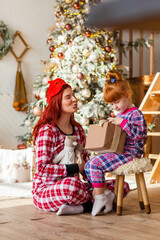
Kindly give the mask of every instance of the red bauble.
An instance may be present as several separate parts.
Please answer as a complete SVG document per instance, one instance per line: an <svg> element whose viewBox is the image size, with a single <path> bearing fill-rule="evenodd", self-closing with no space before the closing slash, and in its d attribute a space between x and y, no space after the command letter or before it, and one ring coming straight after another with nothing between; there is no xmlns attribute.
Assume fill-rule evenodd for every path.
<svg viewBox="0 0 160 240"><path fill-rule="evenodd" d="M76 10L80 8L80 6L79 2L75 2L73 5L73 6Z"/></svg>
<svg viewBox="0 0 160 240"><path fill-rule="evenodd" d="M61 15L61 12L59 11L55 13L55 15L58 19Z"/></svg>
<svg viewBox="0 0 160 240"><path fill-rule="evenodd" d="M110 53L111 51L111 47L110 46L106 46L105 49L106 52Z"/></svg>
<svg viewBox="0 0 160 240"><path fill-rule="evenodd" d="M68 41L68 45L72 45L72 41Z"/></svg>
<svg viewBox="0 0 160 240"><path fill-rule="evenodd" d="M64 57L64 53L63 52L59 52L58 54L58 58L63 59Z"/></svg>
<svg viewBox="0 0 160 240"><path fill-rule="evenodd" d="M91 35L91 31L87 30L86 29L85 35L86 37L90 37Z"/></svg>
<svg viewBox="0 0 160 240"><path fill-rule="evenodd" d="M38 101L40 98L41 97L37 94L35 94L35 97Z"/></svg>
<svg viewBox="0 0 160 240"><path fill-rule="evenodd" d="M55 48L52 44L49 48L50 51L53 52L54 52Z"/></svg>
<svg viewBox="0 0 160 240"><path fill-rule="evenodd" d="M83 73L78 72L80 73L77 74L77 78L81 79L85 78L84 77Z"/></svg>
<svg viewBox="0 0 160 240"><path fill-rule="evenodd" d="M53 58L55 56L52 54L50 54L50 58Z"/></svg>
<svg viewBox="0 0 160 240"><path fill-rule="evenodd" d="M48 44L53 40L50 38L48 39L47 40L47 44Z"/></svg>
<svg viewBox="0 0 160 240"><path fill-rule="evenodd" d="M26 149L27 147L27 145L23 143L17 145L17 149L21 150L22 149Z"/></svg>
<svg viewBox="0 0 160 240"><path fill-rule="evenodd" d="M71 24L66 24L65 26L66 30L68 30L72 29L72 28Z"/></svg>

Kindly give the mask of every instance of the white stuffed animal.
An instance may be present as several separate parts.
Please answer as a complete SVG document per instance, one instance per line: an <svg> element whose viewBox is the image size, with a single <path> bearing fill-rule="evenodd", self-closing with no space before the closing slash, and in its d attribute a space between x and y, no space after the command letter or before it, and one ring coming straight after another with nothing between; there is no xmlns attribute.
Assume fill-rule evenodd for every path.
<svg viewBox="0 0 160 240"><path fill-rule="evenodd" d="M82 161L81 154L83 149L81 145L80 144L76 142L76 136L66 136L64 143L64 149L53 159L53 163L57 164L69 164L78 163L82 163Z"/></svg>

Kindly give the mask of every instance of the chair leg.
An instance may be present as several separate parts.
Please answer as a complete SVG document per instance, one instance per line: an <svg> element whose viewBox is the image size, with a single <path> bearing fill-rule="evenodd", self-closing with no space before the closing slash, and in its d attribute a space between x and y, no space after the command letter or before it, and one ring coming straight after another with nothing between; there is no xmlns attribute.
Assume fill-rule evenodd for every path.
<svg viewBox="0 0 160 240"><path fill-rule="evenodd" d="M116 211L117 215L122 215L123 200L124 185L124 180L125 176L124 175L120 175L119 177L118 186L117 203L117 207Z"/></svg>
<svg viewBox="0 0 160 240"><path fill-rule="evenodd" d="M142 196L140 185L139 179L139 175L137 174L135 174L136 179L137 187L138 196L140 209L144 210L145 209Z"/></svg>
<svg viewBox="0 0 160 240"><path fill-rule="evenodd" d="M148 194L144 178L144 176L143 172L142 172L138 174L139 176L139 180L142 196L144 204L145 210L145 211L147 214L151 213L151 210L149 202Z"/></svg>
<svg viewBox="0 0 160 240"><path fill-rule="evenodd" d="M113 210L116 211L117 207L117 201L118 187L119 177L117 174L116 178L115 187L114 191L115 197L113 204Z"/></svg>

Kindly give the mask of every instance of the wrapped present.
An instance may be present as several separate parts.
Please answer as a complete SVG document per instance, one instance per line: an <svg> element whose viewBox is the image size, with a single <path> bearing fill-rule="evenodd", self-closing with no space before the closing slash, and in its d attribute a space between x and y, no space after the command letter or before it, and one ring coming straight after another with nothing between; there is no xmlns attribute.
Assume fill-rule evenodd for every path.
<svg viewBox="0 0 160 240"><path fill-rule="evenodd" d="M90 125L87 138L86 141L85 149L89 149L88 150L100 153L112 152L119 153L123 153L124 149L125 141L126 137L126 133L121 127L110 122L106 121L101 127L99 124L96 124Z"/></svg>

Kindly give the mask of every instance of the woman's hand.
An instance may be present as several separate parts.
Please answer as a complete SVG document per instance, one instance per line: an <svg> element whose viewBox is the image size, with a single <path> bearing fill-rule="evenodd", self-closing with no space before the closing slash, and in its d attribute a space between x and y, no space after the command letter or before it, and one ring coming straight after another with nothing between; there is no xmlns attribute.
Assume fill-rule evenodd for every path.
<svg viewBox="0 0 160 240"><path fill-rule="evenodd" d="M122 123L123 119L124 118L116 117L115 118L109 117L107 120L112 123L116 125L120 125Z"/></svg>

